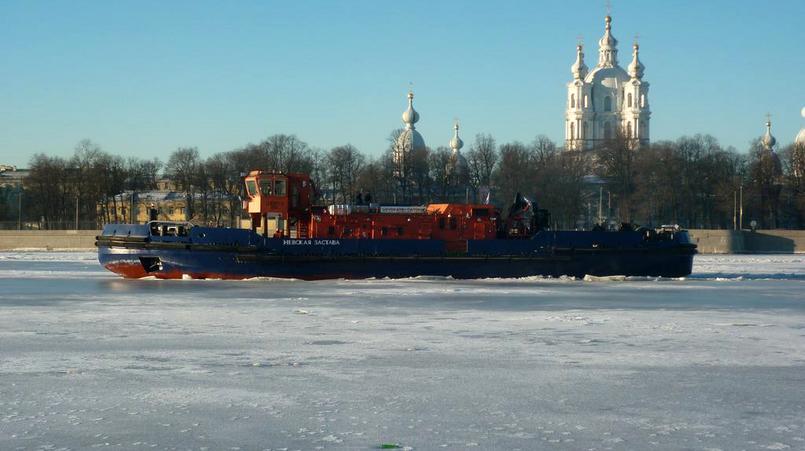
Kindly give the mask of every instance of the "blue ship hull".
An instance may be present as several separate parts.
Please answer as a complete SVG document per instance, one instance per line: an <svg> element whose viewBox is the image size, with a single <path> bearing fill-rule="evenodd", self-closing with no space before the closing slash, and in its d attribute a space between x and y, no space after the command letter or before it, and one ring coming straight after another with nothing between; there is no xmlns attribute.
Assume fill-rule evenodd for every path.
<svg viewBox="0 0 805 451"><path fill-rule="evenodd" d="M310 280L340 278L399 278L421 276L448 276L456 278L504 278L534 276L609 276L613 275L683 277L691 273L695 248L685 231L676 231L660 237L650 237L641 232L541 231L529 239L511 240L472 240L457 242L433 240L361 239L299 239L267 238L249 230L220 228L192 227L182 236L154 235L148 225L113 225L107 225L97 241L99 260L104 267L125 277L245 279L257 277L290 278Z"/></svg>

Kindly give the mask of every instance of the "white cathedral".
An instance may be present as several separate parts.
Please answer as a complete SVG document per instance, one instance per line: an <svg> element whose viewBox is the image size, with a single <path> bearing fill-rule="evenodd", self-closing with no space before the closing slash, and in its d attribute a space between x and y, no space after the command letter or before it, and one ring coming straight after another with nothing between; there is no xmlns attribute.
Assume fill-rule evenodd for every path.
<svg viewBox="0 0 805 451"><path fill-rule="evenodd" d="M597 144L614 138L619 135L630 140L636 145L645 145L649 143L650 130L649 126L650 114L648 99L649 83L642 79L645 67L639 60L639 47L636 41L633 47L633 58L626 71L618 65L617 54L617 41L611 33L611 17L607 15L605 19L605 33L599 41L599 58L597 66L589 71L584 62L583 46L578 44L576 62L570 67L573 79L568 85L565 131L565 149L570 150L584 150L594 148Z"/></svg>

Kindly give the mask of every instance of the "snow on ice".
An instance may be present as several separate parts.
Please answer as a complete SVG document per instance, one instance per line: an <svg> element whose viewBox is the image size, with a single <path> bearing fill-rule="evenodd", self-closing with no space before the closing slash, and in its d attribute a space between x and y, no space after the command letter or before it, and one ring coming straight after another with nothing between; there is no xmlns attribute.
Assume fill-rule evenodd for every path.
<svg viewBox="0 0 805 451"><path fill-rule="evenodd" d="M693 275L683 279L629 278L534 278L463 281L440 278L312 282L269 280L229 281L123 280L99 267L92 252L21 252L0 254L0 449L376 449L392 444L402 449L805 449L805 255L696 256Z"/></svg>

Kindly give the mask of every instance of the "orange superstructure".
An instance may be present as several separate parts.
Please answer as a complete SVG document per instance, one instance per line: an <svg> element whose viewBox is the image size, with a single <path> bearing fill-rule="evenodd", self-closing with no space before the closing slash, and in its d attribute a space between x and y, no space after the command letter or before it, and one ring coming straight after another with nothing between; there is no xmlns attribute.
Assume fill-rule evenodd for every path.
<svg viewBox="0 0 805 451"><path fill-rule="evenodd" d="M262 229L264 236L269 234L268 221L273 218L277 224L272 235L296 238L348 239L436 239L448 241L483 240L496 238L499 225L499 212L493 205L469 204L432 204L425 206L384 206L375 204L316 206L311 205L314 187L306 174L252 171L245 178L248 200L243 203L252 220L252 230Z"/></svg>

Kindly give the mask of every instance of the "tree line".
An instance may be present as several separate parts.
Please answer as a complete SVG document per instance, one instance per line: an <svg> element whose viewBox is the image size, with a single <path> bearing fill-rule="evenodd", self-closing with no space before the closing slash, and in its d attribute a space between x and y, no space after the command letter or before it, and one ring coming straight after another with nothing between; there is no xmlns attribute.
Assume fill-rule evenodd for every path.
<svg viewBox="0 0 805 451"><path fill-rule="evenodd" d="M173 150L166 162L113 155L87 139L79 142L71 159L37 153L31 160L22 190L5 186L0 193L0 223L16 225L17 220L45 229L72 228L77 217L82 228L97 228L104 224L123 221L116 206L122 192L134 193L157 189L159 179L167 179L187 198L188 218L201 223L228 224L241 215L242 175L254 169L310 173L322 203L350 203L358 193L370 193L374 202L414 204L462 200L484 202L479 193L491 192L490 201L507 208L518 191L552 213L553 224L561 228L588 228L598 222L627 222L645 225L678 224L690 228L732 228L742 212L744 228L754 220L758 228L805 228L805 148L792 145L781 147L775 155L765 151L759 140L752 142L744 153L721 145L710 135L685 136L673 141L661 141L637 148L630 140L616 137L589 151L565 151L542 134L529 143L513 142L498 144L491 134L478 133L464 150L467 174L458 188L448 168L452 151L446 147L427 148L408 155L405 172L397 170L392 155L400 129L391 132L386 150L369 156L348 143L328 150L315 149L294 135L276 134L260 142L203 158L195 146Z"/></svg>

